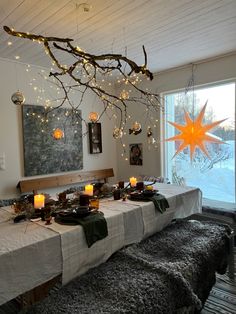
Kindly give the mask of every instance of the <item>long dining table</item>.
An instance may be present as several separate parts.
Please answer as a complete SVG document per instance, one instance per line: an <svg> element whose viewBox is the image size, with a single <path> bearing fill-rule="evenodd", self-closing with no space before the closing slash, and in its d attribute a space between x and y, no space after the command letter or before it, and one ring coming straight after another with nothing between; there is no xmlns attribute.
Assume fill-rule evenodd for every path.
<svg viewBox="0 0 236 314"><path fill-rule="evenodd" d="M111 198L100 199L99 211L103 212L107 223L108 231L108 237L98 241L88 248L83 229L81 225L69 225L59 224L54 221L49 225L45 225L44 221L33 222L29 221L13 222L13 211L11 207L0 207L0 305L62 274L62 285L66 284L76 277L84 273L89 269L103 263L115 252L125 246L142 240L161 230L170 223L173 219L182 218L201 212L202 204L202 192L197 188L180 186L169 184L158 183L153 187L168 200L169 206L164 213L159 212L151 201L115 200Z"/></svg>

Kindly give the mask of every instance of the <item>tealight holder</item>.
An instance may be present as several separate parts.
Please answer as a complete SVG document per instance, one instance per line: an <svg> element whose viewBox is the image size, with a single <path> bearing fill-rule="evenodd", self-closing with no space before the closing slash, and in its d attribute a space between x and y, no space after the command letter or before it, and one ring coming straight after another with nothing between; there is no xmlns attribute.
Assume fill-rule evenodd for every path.
<svg viewBox="0 0 236 314"><path fill-rule="evenodd" d="M113 193L114 200L120 200L121 196L121 190L119 189L115 189Z"/></svg>
<svg viewBox="0 0 236 314"><path fill-rule="evenodd" d="M124 181L119 181L118 183L118 187L121 189L124 189Z"/></svg>
<svg viewBox="0 0 236 314"><path fill-rule="evenodd" d="M79 204L82 206L89 206L90 200L90 195L85 194L81 194L79 198Z"/></svg>
<svg viewBox="0 0 236 314"><path fill-rule="evenodd" d="M99 199L96 197L97 198L93 197L95 198L91 198L89 202L89 204L92 208L97 209L99 209Z"/></svg>
<svg viewBox="0 0 236 314"><path fill-rule="evenodd" d="M140 181L141 182L137 182L136 187L137 190L142 191L144 188L144 182Z"/></svg>

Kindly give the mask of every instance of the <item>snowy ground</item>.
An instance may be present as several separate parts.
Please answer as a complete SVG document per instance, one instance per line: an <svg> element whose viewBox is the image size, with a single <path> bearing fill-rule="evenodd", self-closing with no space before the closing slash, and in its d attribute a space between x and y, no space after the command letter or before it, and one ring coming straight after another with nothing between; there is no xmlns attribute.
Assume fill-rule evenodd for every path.
<svg viewBox="0 0 236 314"><path fill-rule="evenodd" d="M199 168L193 165L189 162L181 160L181 165L178 171L178 176L183 177L185 180L186 185L191 186L198 187L202 190L204 198L208 198L213 200L217 200L221 201L235 203L235 169L234 146L234 142L230 143L232 150L232 158L228 159L225 161L221 161L214 165L214 167L202 173Z"/></svg>

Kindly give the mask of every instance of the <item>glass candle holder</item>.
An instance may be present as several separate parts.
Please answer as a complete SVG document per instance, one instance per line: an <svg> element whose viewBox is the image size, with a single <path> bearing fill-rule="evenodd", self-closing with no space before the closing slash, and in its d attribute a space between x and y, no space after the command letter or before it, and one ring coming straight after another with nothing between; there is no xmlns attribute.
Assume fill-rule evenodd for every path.
<svg viewBox="0 0 236 314"><path fill-rule="evenodd" d="M114 200L119 200L121 197L121 193L120 189L115 189L113 193Z"/></svg>
<svg viewBox="0 0 236 314"><path fill-rule="evenodd" d="M125 188L124 187L124 181L119 181L118 183L118 187L121 189Z"/></svg>
<svg viewBox="0 0 236 314"><path fill-rule="evenodd" d="M90 199L89 203L91 207L95 209L99 209L99 199L97 198L94 198Z"/></svg>

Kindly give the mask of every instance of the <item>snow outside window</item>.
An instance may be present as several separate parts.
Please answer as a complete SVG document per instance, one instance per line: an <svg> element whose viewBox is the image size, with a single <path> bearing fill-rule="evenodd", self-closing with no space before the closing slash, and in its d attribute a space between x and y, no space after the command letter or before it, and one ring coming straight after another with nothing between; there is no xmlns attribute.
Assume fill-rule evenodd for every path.
<svg viewBox="0 0 236 314"><path fill-rule="evenodd" d="M184 119L184 109L189 112L192 119L195 119L199 112L207 101L207 106L205 114L204 123L205 124L224 119L227 120L208 132L225 142L225 144L213 144L205 143L211 159L207 158L198 148L191 162L188 147L174 158L173 157L180 142L164 142L165 158L164 168L166 177L173 183L190 186L199 187L203 193L203 197L208 199L235 203L235 83L231 82L207 87L197 88L187 93L183 91L169 94L165 94L165 120L164 137L168 138L180 132L166 122L171 121L181 124L185 124Z"/></svg>

